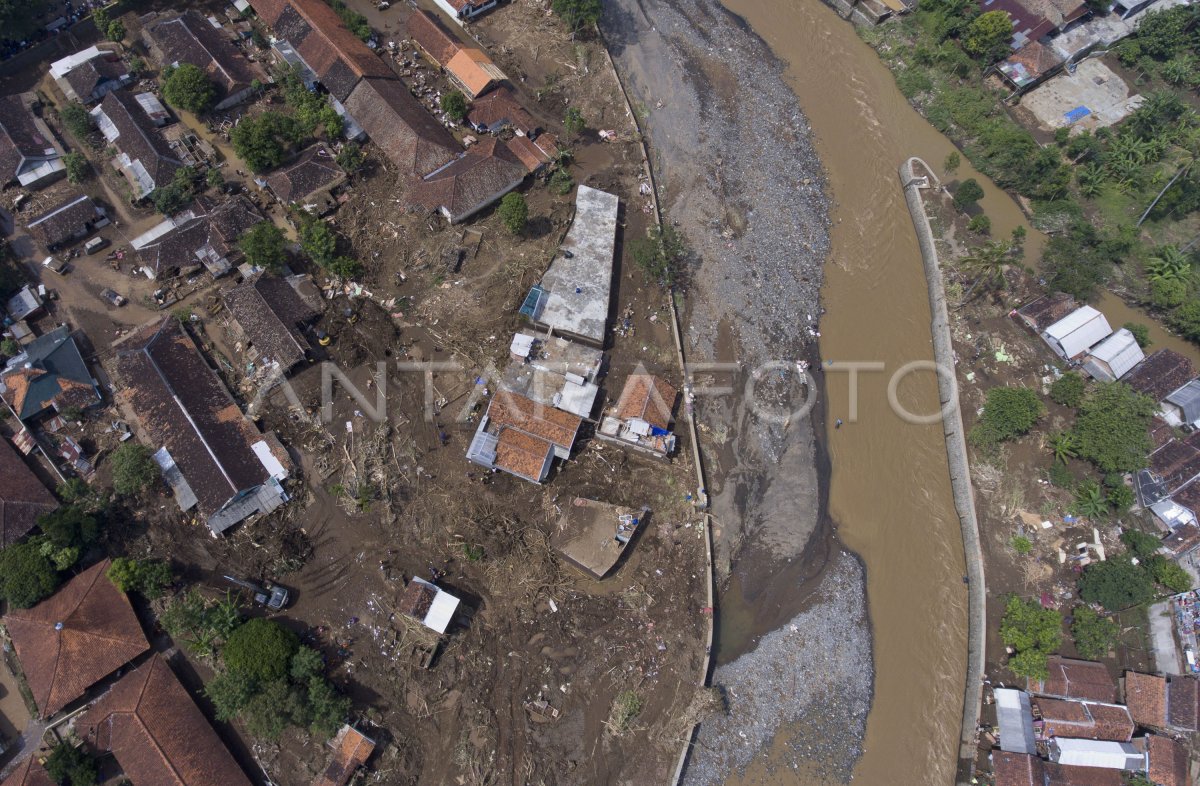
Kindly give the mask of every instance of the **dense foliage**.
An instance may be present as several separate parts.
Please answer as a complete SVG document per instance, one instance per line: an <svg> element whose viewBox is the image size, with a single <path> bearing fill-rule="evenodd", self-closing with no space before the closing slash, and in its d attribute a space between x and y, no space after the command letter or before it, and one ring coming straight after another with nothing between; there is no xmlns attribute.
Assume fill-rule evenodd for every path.
<svg viewBox="0 0 1200 786"><path fill-rule="evenodd" d="M498 208L498 214L505 227L512 235L521 235L525 230L528 219L528 206L524 196L518 193L512 192L504 196Z"/></svg>
<svg viewBox="0 0 1200 786"><path fill-rule="evenodd" d="M1023 387L994 387L987 392L983 413L970 435L972 442L977 445L991 445L1015 439L1029 431L1044 412L1044 405L1033 390Z"/></svg>
<svg viewBox="0 0 1200 786"><path fill-rule="evenodd" d="M14 608L27 608L52 594L59 584L58 572L47 556L43 554L39 543L32 540L10 546L0 552L0 596Z"/></svg>
<svg viewBox="0 0 1200 786"><path fill-rule="evenodd" d="M1047 657L1058 649L1062 639L1062 619L1059 611L1044 608L1035 601L1012 596L1008 600L1004 616L1001 622L1000 633L1002 641L1014 650L1008 661L1009 668L1016 675L1032 678L1044 678L1047 674Z"/></svg>
<svg viewBox="0 0 1200 786"><path fill-rule="evenodd" d="M1103 616L1089 606L1079 606L1073 610L1070 632L1080 657L1090 660L1098 660L1107 656L1117 639L1119 628L1116 622L1110 618Z"/></svg>
<svg viewBox="0 0 1200 786"><path fill-rule="evenodd" d="M160 83L163 97L173 106L199 114L207 110L213 103L216 98L216 89L203 70L191 63L183 63L177 66L168 66L161 72Z"/></svg>
<svg viewBox="0 0 1200 786"><path fill-rule="evenodd" d="M1049 396L1051 400L1061 405L1073 408L1079 407L1083 400L1086 389L1086 383L1082 375L1076 372L1066 372L1052 383L1049 390Z"/></svg>
<svg viewBox="0 0 1200 786"><path fill-rule="evenodd" d="M595 26L599 20L602 12L602 6L600 0L552 0L551 6L554 13L563 19L564 23L574 32L578 32L582 29Z"/></svg>
<svg viewBox="0 0 1200 786"><path fill-rule="evenodd" d="M149 559L136 559L124 557L116 557L112 562L107 573L108 578L123 592L136 592L148 599L152 600L161 597L164 591L174 580L169 564L161 560Z"/></svg>
<svg viewBox="0 0 1200 786"><path fill-rule="evenodd" d="M1143 564L1134 565L1127 555L1119 555L1100 562L1093 562L1084 569L1079 581L1080 598L1089 603L1097 603L1111 612L1148 602L1155 597L1154 580Z"/></svg>
<svg viewBox="0 0 1200 786"><path fill-rule="evenodd" d="M61 786L92 786L97 783L99 774L95 761L81 748L76 747L67 742L59 742L46 758L44 765L46 772L55 783Z"/></svg>
<svg viewBox="0 0 1200 786"><path fill-rule="evenodd" d="M461 91L455 90L450 90L443 94L440 100L440 108L444 112L454 121L459 122L466 116L468 109L468 103L466 97Z"/></svg>
<svg viewBox="0 0 1200 786"><path fill-rule="evenodd" d="M280 269L286 261L285 238L283 232L272 221L263 221L253 226L242 235L238 241L238 245L250 265L276 271Z"/></svg>
<svg viewBox="0 0 1200 786"><path fill-rule="evenodd" d="M111 457L114 490L120 495L133 495L141 492L158 478L160 469L153 459L149 448L131 440L121 444L113 453Z"/></svg>
<svg viewBox="0 0 1200 786"><path fill-rule="evenodd" d="M1137 392L1122 382L1099 383L1086 397L1081 405L1074 430L1078 439L1080 457L1089 460L1105 472L1129 472L1144 467L1151 445L1148 429L1157 405L1152 399Z"/></svg>
<svg viewBox="0 0 1200 786"><path fill-rule="evenodd" d="M253 172L261 172L274 168L283 162L290 148L304 137L303 127L295 118L275 112L269 111L241 120L234 128L231 137L232 144L236 153Z"/></svg>
<svg viewBox="0 0 1200 786"><path fill-rule="evenodd" d="M59 111L59 117L65 128L69 131L81 142L85 140L95 127L94 117L79 103L74 101L64 104Z"/></svg>

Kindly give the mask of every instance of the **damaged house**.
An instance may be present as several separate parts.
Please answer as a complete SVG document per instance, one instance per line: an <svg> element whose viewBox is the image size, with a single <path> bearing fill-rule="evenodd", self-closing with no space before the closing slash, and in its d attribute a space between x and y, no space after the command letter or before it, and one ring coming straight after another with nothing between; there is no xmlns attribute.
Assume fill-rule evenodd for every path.
<svg viewBox="0 0 1200 786"><path fill-rule="evenodd" d="M83 238L99 227L106 226L109 222L103 209L98 206L87 195L76 195L69 198L29 221L26 228L42 245L46 250L52 252L63 246Z"/></svg>
<svg viewBox="0 0 1200 786"><path fill-rule="evenodd" d="M118 382L116 399L130 421L137 424L138 437L154 451L154 457L181 510L194 512L216 535L252 516L268 513L288 500L281 482L288 477L289 457L273 433L263 434L241 411L214 370L209 367L192 338L174 318L167 317L142 327L113 345L117 353L111 364L112 375Z"/></svg>
<svg viewBox="0 0 1200 786"><path fill-rule="evenodd" d="M169 184L177 170L185 164L157 129L164 119L160 116L161 104L150 94L135 95L127 90L117 90L107 94L101 102L91 113L108 146L116 150L117 154L112 160L112 165L129 183L131 199L137 201L149 196L155 189Z"/></svg>
<svg viewBox="0 0 1200 786"><path fill-rule="evenodd" d="M107 48L93 46L54 62L50 67L50 75L69 100L77 101L84 104L91 104L102 99L108 92L129 85L133 80L119 53Z"/></svg>
<svg viewBox="0 0 1200 786"><path fill-rule="evenodd" d="M22 349L22 353L11 359L0 376L0 392L21 421L27 423L71 409L84 409L100 402L101 398L98 385L88 368L69 328L64 325L26 344Z"/></svg>
<svg viewBox="0 0 1200 786"><path fill-rule="evenodd" d="M46 185L65 173L65 165L62 160L63 152L44 122L33 110L37 98L32 92L0 97L0 187L13 182L25 187L37 188Z"/></svg>
<svg viewBox="0 0 1200 786"><path fill-rule="evenodd" d="M285 375L305 359L312 348L304 334L305 330L321 313L302 299L291 280L272 275L260 274L225 292L224 301L246 356L257 367L270 367Z"/></svg>
<svg viewBox="0 0 1200 786"><path fill-rule="evenodd" d="M191 272L203 267L215 278L228 274L242 256L236 241L248 230L265 219L248 199L239 195L220 203L204 196L198 197L188 209L167 218L130 242L143 273L152 280Z"/></svg>
<svg viewBox="0 0 1200 786"><path fill-rule="evenodd" d="M229 41L221 30L194 10L181 14L162 17L143 23L142 39L153 58L163 67L187 63L198 67L217 88L218 98L212 109L224 110L246 101L256 92L256 84L264 84L269 80L264 70Z"/></svg>
<svg viewBox="0 0 1200 786"><path fill-rule="evenodd" d="M662 457L668 456L675 450L676 438L671 432L674 405L677 395L676 389L664 380L656 376L643 373L630 375L617 402L603 417L597 434L600 438L635 448Z"/></svg>
<svg viewBox="0 0 1200 786"><path fill-rule="evenodd" d="M468 460L489 470L500 470L535 483L541 483L547 478L554 458L568 459L582 423L580 417L544 404L540 404L523 395L501 390L493 397L467 452Z"/></svg>

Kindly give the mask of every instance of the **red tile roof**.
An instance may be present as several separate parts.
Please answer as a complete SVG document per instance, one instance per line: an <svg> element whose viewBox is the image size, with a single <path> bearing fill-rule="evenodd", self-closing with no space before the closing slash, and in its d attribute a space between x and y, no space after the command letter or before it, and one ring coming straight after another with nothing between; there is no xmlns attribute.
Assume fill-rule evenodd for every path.
<svg viewBox="0 0 1200 786"><path fill-rule="evenodd" d="M462 87L468 98L473 99L487 91L494 84L505 80L506 76L484 52L476 48L461 48L450 60L445 67L450 76Z"/></svg>
<svg viewBox="0 0 1200 786"><path fill-rule="evenodd" d="M111 562L105 560L84 571L61 588L56 594L27 610L13 610L4 619L35 701L44 717L49 717L82 695L92 685L149 649L149 645L128 599L105 575Z"/></svg>
<svg viewBox="0 0 1200 786"><path fill-rule="evenodd" d="M1130 742L1135 729L1135 725L1128 709L1122 705L1043 698L1037 698L1036 703L1041 711L1044 722L1043 734L1048 737L1052 736L1123 742Z"/></svg>
<svg viewBox="0 0 1200 786"><path fill-rule="evenodd" d="M1188 382L1193 376L1192 362L1186 357L1169 349L1163 349L1149 355L1121 380L1137 391L1151 397L1157 402Z"/></svg>
<svg viewBox="0 0 1200 786"><path fill-rule="evenodd" d="M1167 684L1163 677L1127 671L1125 677L1125 698L1126 704L1134 721L1139 724L1159 728L1166 724Z"/></svg>
<svg viewBox="0 0 1200 786"><path fill-rule="evenodd" d="M457 52L462 48L462 44L427 12L419 9L409 16L406 25L407 34L426 54L438 67L444 67Z"/></svg>
<svg viewBox="0 0 1200 786"><path fill-rule="evenodd" d="M250 786L250 782L161 655L155 654L150 660L121 679L76 722L76 730L94 748L114 755L127 777L138 786Z"/></svg>
<svg viewBox="0 0 1200 786"><path fill-rule="evenodd" d="M25 535L35 526L37 517L58 508L58 502L25 463L22 457L8 440L0 436L0 548L6 547Z"/></svg>
<svg viewBox="0 0 1200 786"><path fill-rule="evenodd" d="M543 480L543 470L547 465L547 459L552 455L553 445L547 440L512 429L504 429L497 439L495 467L539 483Z"/></svg>
<svg viewBox="0 0 1200 786"><path fill-rule="evenodd" d="M1045 681L1028 680L1028 690L1033 693L1062 698L1072 698L1114 703L1117 698L1116 684L1103 664L1053 656L1048 661L1049 675Z"/></svg>
<svg viewBox="0 0 1200 786"><path fill-rule="evenodd" d="M326 770L314 782L313 786L345 786L358 768L364 765L374 750L376 743L372 740L348 725L344 725L332 742L335 752L334 756Z"/></svg>
<svg viewBox="0 0 1200 786"><path fill-rule="evenodd" d="M497 426L503 428L513 428L542 439L568 451L572 448L582 421L579 417L547 405L541 405L520 394L502 390L496 393L489 406L487 416Z"/></svg>
<svg viewBox="0 0 1200 786"><path fill-rule="evenodd" d="M38 763L35 756L31 755L20 765L2 782L0 786L57 786L51 778L42 765Z"/></svg>
<svg viewBox="0 0 1200 786"><path fill-rule="evenodd" d="M627 380L615 408L614 415L620 420L641 419L653 426L664 430L669 429L672 412L677 394L676 389L661 378L647 374L633 374Z"/></svg>
<svg viewBox="0 0 1200 786"><path fill-rule="evenodd" d="M993 751L994 786L1122 786L1124 781L1119 770L1079 766L1061 765L1043 760L1031 755L998 751Z"/></svg>
<svg viewBox="0 0 1200 786"><path fill-rule="evenodd" d="M538 127L537 122L521 104L511 89L502 86L471 102L467 117L468 122L477 127L489 128L508 123L523 134L530 134ZM528 138L523 141L529 142Z"/></svg>
<svg viewBox="0 0 1200 786"><path fill-rule="evenodd" d="M1188 772L1189 768L1188 754L1182 746L1169 738L1158 735L1147 735L1147 748L1149 756L1149 765L1148 772L1149 780L1158 786L1189 786Z"/></svg>

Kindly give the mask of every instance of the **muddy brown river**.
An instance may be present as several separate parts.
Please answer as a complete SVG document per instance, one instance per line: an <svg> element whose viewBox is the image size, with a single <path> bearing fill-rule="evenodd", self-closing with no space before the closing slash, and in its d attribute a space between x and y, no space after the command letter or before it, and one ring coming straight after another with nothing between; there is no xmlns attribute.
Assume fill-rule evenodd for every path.
<svg viewBox="0 0 1200 786"><path fill-rule="evenodd" d="M954 147L907 104L886 68L847 22L816 0L725 0L788 66L785 74L809 119L834 201L831 256L826 267L820 347L824 362L882 362L886 370L859 375L857 422L851 422L849 375L827 374L826 416L831 475L829 510L843 542L865 561L874 647L874 694L862 756L853 772L856 783L951 783L954 776L964 683L967 602L960 528L953 510L940 425L909 425L892 411L887 393L889 379L904 363L932 358L926 286L912 224L897 179L896 168L907 156L920 156L937 168ZM900 402L916 413L936 412L936 389L931 374L917 372L896 387ZM778 768L778 744L751 765L739 783L813 782L802 773ZM1015 203L989 184L982 205L993 221L995 237L1004 237L1023 219ZM1039 238L1031 236L1026 251L1036 254ZM959 177L979 176L964 162Z"/></svg>

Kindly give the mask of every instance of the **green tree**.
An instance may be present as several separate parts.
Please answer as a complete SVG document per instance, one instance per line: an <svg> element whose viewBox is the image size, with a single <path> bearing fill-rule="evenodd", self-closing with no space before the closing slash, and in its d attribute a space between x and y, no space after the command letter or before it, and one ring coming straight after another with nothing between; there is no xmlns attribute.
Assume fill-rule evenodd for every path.
<svg viewBox="0 0 1200 786"><path fill-rule="evenodd" d="M565 195L571 192L574 187L575 183L574 179L569 172L564 168L560 167L550 176L549 185L554 194Z"/></svg>
<svg viewBox="0 0 1200 786"><path fill-rule="evenodd" d="M97 8L92 13L91 18L98 34L103 34L107 29L111 21L105 8Z"/></svg>
<svg viewBox="0 0 1200 786"><path fill-rule="evenodd" d="M1134 337L1139 347L1144 349L1149 347L1153 343L1149 333L1149 328L1146 324L1128 322L1123 325L1124 329L1129 330Z"/></svg>
<svg viewBox="0 0 1200 786"><path fill-rule="evenodd" d="M1060 647L1062 636L1062 619L1059 611L1044 608L1035 601L1012 596L1008 600L1000 629L1001 640L1016 651L1009 661L1009 669L1019 676L1034 678L1044 678L1047 674L1047 657Z"/></svg>
<svg viewBox="0 0 1200 786"><path fill-rule="evenodd" d="M56 492L60 499L64 502L70 504L81 502L90 496L91 489L87 482L78 477L71 477L66 480L57 487Z"/></svg>
<svg viewBox="0 0 1200 786"><path fill-rule="evenodd" d="M270 220L258 223L245 232L238 241L238 245L244 254L247 262L253 266L277 272L286 261L285 238L284 233Z"/></svg>
<svg viewBox="0 0 1200 786"><path fill-rule="evenodd" d="M301 248L312 261L322 267L326 267L333 262L337 254L337 236L326 222L307 216L301 223L299 234Z"/></svg>
<svg viewBox="0 0 1200 786"><path fill-rule="evenodd" d="M277 679L266 683L247 704L243 713L248 728L255 737L276 741L289 726L308 726L309 716L305 697L301 687L290 685L285 679Z"/></svg>
<svg viewBox="0 0 1200 786"><path fill-rule="evenodd" d="M570 107L565 111L563 123L566 133L571 137L576 137L585 129L586 125L585 119L579 109L575 107Z"/></svg>
<svg viewBox="0 0 1200 786"><path fill-rule="evenodd" d="M965 210L975 205L984 195L984 190L974 178L969 178L961 183L955 191L953 201L956 207L960 210Z"/></svg>
<svg viewBox="0 0 1200 786"><path fill-rule="evenodd" d="M313 676L307 682L309 727L313 733L329 737L344 723L351 709L351 702L349 698L340 694L329 681L321 676Z"/></svg>
<svg viewBox="0 0 1200 786"><path fill-rule="evenodd" d="M330 0L330 4L347 28L364 42L368 41L372 38L373 34L368 21L365 16L350 8L341 0Z"/></svg>
<svg viewBox="0 0 1200 786"><path fill-rule="evenodd" d="M1099 604L1109 611L1117 611L1148 602L1155 597L1154 583L1149 573L1140 566L1134 565L1126 555L1119 555L1100 562L1093 562L1085 568L1079 580L1080 597L1086 602Z"/></svg>
<svg viewBox="0 0 1200 786"><path fill-rule="evenodd" d="M1177 563L1160 557L1153 561L1151 566L1155 581L1173 593L1179 593L1186 592L1194 587L1191 575L1181 566Z"/></svg>
<svg viewBox="0 0 1200 786"><path fill-rule="evenodd" d="M1080 456L1092 462L1105 472L1130 472L1144 467L1151 445L1148 431L1156 406L1153 399L1138 393L1120 381L1098 384L1083 401L1075 426L1075 433L1079 439Z"/></svg>
<svg viewBox="0 0 1200 786"><path fill-rule="evenodd" d="M1126 513L1135 501L1135 494L1131 488L1123 484L1111 487L1107 491L1107 504L1119 515Z"/></svg>
<svg viewBox="0 0 1200 786"><path fill-rule="evenodd" d="M107 573L108 578L124 593L134 591L151 600L161 597L164 591L174 580L169 564L161 560L151 559L138 559L123 557L118 557L113 560Z"/></svg>
<svg viewBox="0 0 1200 786"><path fill-rule="evenodd" d="M1121 533L1120 539L1135 557L1142 560L1157 554L1162 544L1159 539L1149 534L1136 530L1126 530Z"/></svg>
<svg viewBox="0 0 1200 786"><path fill-rule="evenodd" d="M192 194L186 189L173 182L164 186L157 188L151 193L150 198L156 209L164 215L170 216L181 211L191 202Z"/></svg>
<svg viewBox="0 0 1200 786"><path fill-rule="evenodd" d="M965 271L977 277L971 286L972 290L981 283L986 289L993 290L1003 289L1005 283L1004 271L1012 261L1010 244L1006 242L992 241L979 246L972 247L967 255L959 259L959 266Z"/></svg>
<svg viewBox="0 0 1200 786"><path fill-rule="evenodd" d="M91 168L87 158L80 151L74 151L64 156L63 161L66 172L66 176L69 182L76 184L81 182L89 177L91 173Z"/></svg>
<svg viewBox="0 0 1200 786"><path fill-rule="evenodd" d="M27 541L9 547L0 552L0 594L13 608L28 608L52 594L59 584L58 574L49 558L42 553L38 543L34 541Z"/></svg>
<svg viewBox="0 0 1200 786"><path fill-rule="evenodd" d="M505 195L501 201L498 211L501 221L509 232L514 235L521 235L525 230L528 218L528 206L523 195L512 192Z"/></svg>
<svg viewBox="0 0 1200 786"><path fill-rule="evenodd" d="M985 235L990 234L991 226L991 219L985 214L981 213L969 219L967 227L968 231Z"/></svg>
<svg viewBox="0 0 1200 786"><path fill-rule="evenodd" d="M299 647L299 639L292 631L273 621L263 618L255 618L246 622L231 633L222 651L222 657L227 670L248 676L259 685L265 685L272 681L284 679L288 674L292 659Z"/></svg>
<svg viewBox="0 0 1200 786"><path fill-rule="evenodd" d="M353 278L361 274L363 270L363 266L359 261L347 256L342 255L336 257L322 267L331 274L344 278Z"/></svg>
<svg viewBox="0 0 1200 786"><path fill-rule="evenodd" d="M987 392L983 414L971 433L971 440L979 445L994 444L1015 439L1028 432L1044 412L1044 406L1034 391L1024 387L994 387Z"/></svg>
<svg viewBox="0 0 1200 786"><path fill-rule="evenodd" d="M169 66L163 69L160 80L162 96L173 106L199 114L207 110L213 103L216 97L216 89L203 70L191 63L183 63L177 66Z"/></svg>
<svg viewBox="0 0 1200 786"><path fill-rule="evenodd" d="M1078 606L1073 610L1070 631L1077 650L1082 657L1089 660L1099 660L1105 658L1116 642L1119 631L1117 623L1110 618L1101 615L1089 606Z"/></svg>
<svg viewBox="0 0 1200 786"><path fill-rule="evenodd" d="M1063 374L1050 385L1049 396L1051 400L1058 404L1072 408L1078 408L1083 401L1086 390L1086 382L1081 374L1071 371Z"/></svg>
<svg viewBox="0 0 1200 786"><path fill-rule="evenodd" d="M225 185L225 178L219 169L211 168L206 173L205 178L207 185L212 188L219 189Z"/></svg>
<svg viewBox="0 0 1200 786"><path fill-rule="evenodd" d="M120 42L125 38L126 30L122 22L118 20L113 20L108 25L105 30L107 37L114 42Z"/></svg>
<svg viewBox="0 0 1200 786"><path fill-rule="evenodd" d="M243 119L235 126L231 135L231 141L236 154L255 172L261 172L275 167L282 163L291 145L303 138L303 131L295 118L269 111L252 117Z"/></svg>
<svg viewBox="0 0 1200 786"><path fill-rule="evenodd" d="M59 111L59 117L65 128L81 142L85 140L95 128L95 122L93 117L80 103L72 101L63 105Z"/></svg>
<svg viewBox="0 0 1200 786"><path fill-rule="evenodd" d="M10 358L20 354L21 348L19 344L14 340L10 338L7 338L0 342L0 354Z"/></svg>
<svg viewBox="0 0 1200 786"><path fill-rule="evenodd" d="M551 6L554 13L560 17L573 33L578 33L582 28L596 26L603 10L600 0L552 0Z"/></svg>
<svg viewBox="0 0 1200 786"><path fill-rule="evenodd" d="M97 782L99 773L95 761L80 748L77 748L66 742L60 742L51 751L45 762L45 771L55 783L61 786L94 786Z"/></svg>
<svg viewBox="0 0 1200 786"><path fill-rule="evenodd" d="M1151 304L1160 309L1170 309L1181 305L1186 301L1188 294L1188 286L1185 281L1171 278L1157 278L1150 280L1150 298Z"/></svg>
<svg viewBox="0 0 1200 786"><path fill-rule="evenodd" d="M461 91L455 90L450 90L442 95L440 101L440 107L450 118L457 122L461 122L466 115L468 110L468 103L466 97Z"/></svg>
<svg viewBox="0 0 1200 786"><path fill-rule="evenodd" d="M114 490L119 494L129 496L138 494L145 489L159 477L160 469L153 459L150 449L134 441L128 441L120 445L113 453L111 457Z"/></svg>
<svg viewBox="0 0 1200 786"><path fill-rule="evenodd" d="M365 163L365 157L359 145L353 142L347 142L338 153L336 159L337 164L347 172L352 174L361 170Z"/></svg>
<svg viewBox="0 0 1200 786"><path fill-rule="evenodd" d="M1168 318L1168 323L1188 339L1200 343L1200 301L1192 300L1178 307Z"/></svg>
<svg viewBox="0 0 1200 786"><path fill-rule="evenodd" d="M256 695L256 686L254 680L245 674L227 670L218 674L204 686L204 692L213 703L217 719L227 723L237 718Z"/></svg>
<svg viewBox="0 0 1200 786"><path fill-rule="evenodd" d="M65 505L37 517L37 524L49 541L58 549L77 548L83 549L94 543L99 538L100 526L96 518L79 505Z"/></svg>
<svg viewBox="0 0 1200 786"><path fill-rule="evenodd" d="M144 59L137 55L130 55L128 62L128 70L130 74L135 77L145 72L146 68Z"/></svg>
<svg viewBox="0 0 1200 786"><path fill-rule="evenodd" d="M1007 12L998 10L982 13L968 25L962 42L964 50L979 60L991 64L1009 51L1009 43L1013 34L1013 24Z"/></svg>

